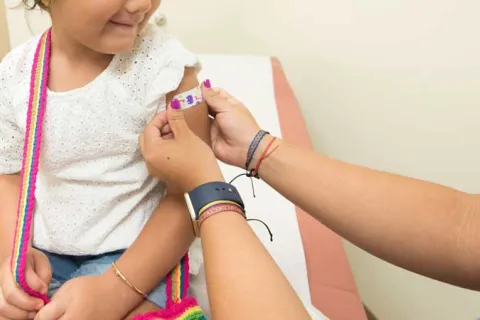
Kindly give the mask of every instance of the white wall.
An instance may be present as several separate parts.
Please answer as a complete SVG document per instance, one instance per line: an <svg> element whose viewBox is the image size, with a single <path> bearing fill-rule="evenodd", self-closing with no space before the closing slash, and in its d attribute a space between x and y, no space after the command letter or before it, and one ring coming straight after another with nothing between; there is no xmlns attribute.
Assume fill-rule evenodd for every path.
<svg viewBox="0 0 480 320"><path fill-rule="evenodd" d="M472 192L480 192L480 43L478 39L480 2L473 0L336 0L283 0L279 1L255 0L164 0L163 9L167 15L169 26L190 48L198 52L267 54L279 56L301 103L316 148L333 156L356 163L430 180ZM347 251L364 300L382 320L450 319L474 319L480 316L480 295L434 282L385 264L347 244ZM11 11L9 17L12 46L21 43L28 35L22 11ZM48 21L34 16L30 21L37 30Z"/></svg>
<svg viewBox="0 0 480 320"><path fill-rule="evenodd" d="M5 8L2 6L0 6L0 60L2 59L5 54L9 51L10 47L8 31L8 29L6 21L6 17Z"/></svg>

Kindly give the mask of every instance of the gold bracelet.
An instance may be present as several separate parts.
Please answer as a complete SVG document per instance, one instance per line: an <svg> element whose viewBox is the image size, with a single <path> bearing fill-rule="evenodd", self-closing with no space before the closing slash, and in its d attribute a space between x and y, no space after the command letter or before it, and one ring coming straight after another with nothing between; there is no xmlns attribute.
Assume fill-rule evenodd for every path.
<svg viewBox="0 0 480 320"><path fill-rule="evenodd" d="M139 294L145 299L147 299L147 295L140 290L128 281L128 280L122 273L119 269L115 262L112 263L112 267L114 270L115 274L133 290Z"/></svg>

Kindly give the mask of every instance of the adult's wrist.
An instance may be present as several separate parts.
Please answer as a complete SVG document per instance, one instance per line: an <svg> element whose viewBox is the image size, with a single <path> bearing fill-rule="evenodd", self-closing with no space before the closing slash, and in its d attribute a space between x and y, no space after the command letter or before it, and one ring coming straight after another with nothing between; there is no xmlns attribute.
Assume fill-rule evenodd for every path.
<svg viewBox="0 0 480 320"><path fill-rule="evenodd" d="M202 185L212 182L224 182L225 179L218 165L216 165L215 168L211 168L204 170L200 169L197 173L192 173L192 177L184 187L184 192L189 192Z"/></svg>
<svg viewBox="0 0 480 320"><path fill-rule="evenodd" d="M251 171L256 169L260 170L259 166L259 162L264 158L270 157L271 153L282 144L282 140L275 137L269 134L267 134L262 140L259 144L255 151L249 164L247 170L251 172Z"/></svg>

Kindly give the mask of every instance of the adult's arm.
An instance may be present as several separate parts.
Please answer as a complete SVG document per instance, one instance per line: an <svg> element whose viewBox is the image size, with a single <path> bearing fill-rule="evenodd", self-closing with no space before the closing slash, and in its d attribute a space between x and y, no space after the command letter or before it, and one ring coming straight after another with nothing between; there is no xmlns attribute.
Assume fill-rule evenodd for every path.
<svg viewBox="0 0 480 320"><path fill-rule="evenodd" d="M425 276L462 287L480 290L480 196L465 193L436 184L369 169L337 161L281 141L278 149L261 164L260 176L269 185L331 229L354 244L380 258L399 266ZM266 138L257 154L261 154L267 143Z"/></svg>
<svg viewBox="0 0 480 320"><path fill-rule="evenodd" d="M242 216L236 212L218 214L207 219L201 226L201 234L205 265L207 285L213 319L226 319L230 320L241 319L310 319L302 303L278 266Z"/></svg>
<svg viewBox="0 0 480 320"><path fill-rule="evenodd" d="M241 319L309 319L307 312L292 287L242 216L234 212L222 212L208 218L201 225L201 233L208 293L213 319L226 319L230 320ZM223 181L223 177L211 148L188 129L186 112L169 108L167 112L151 121L140 138L142 151L151 173L169 183L176 182L182 192L189 191L205 183L212 181ZM174 137L166 140L159 134L169 122Z"/></svg>
<svg viewBox="0 0 480 320"><path fill-rule="evenodd" d="M471 195L435 184L368 169L327 158L312 151L297 147L281 140L279 148L262 163L259 170L260 177L280 193L337 233L358 246L386 261L435 279L471 289L480 289L480 231L480 195ZM244 167L250 143L260 128L246 106L223 89L210 87L210 82L205 82L202 93L215 119L213 125L217 133L214 139L213 149L217 157L224 162L239 167ZM255 153L250 169L257 167L258 159L272 138L267 136Z"/></svg>

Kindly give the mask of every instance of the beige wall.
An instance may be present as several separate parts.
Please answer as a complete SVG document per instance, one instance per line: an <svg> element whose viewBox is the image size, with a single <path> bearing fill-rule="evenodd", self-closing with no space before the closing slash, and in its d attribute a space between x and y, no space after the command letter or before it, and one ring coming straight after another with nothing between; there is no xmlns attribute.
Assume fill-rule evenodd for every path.
<svg viewBox="0 0 480 320"><path fill-rule="evenodd" d="M480 3L476 0L336 0L241 0L164 0L163 8L167 15L169 26L191 49L200 52L265 54L278 56L283 63L300 101L317 149L339 158L360 164L430 180L472 192L480 192L480 43L478 39ZM475 319L480 316L480 295L434 282L380 262L350 245L345 244L363 298L382 320L453 319ZM13 46L23 42L28 34L22 11L9 12L10 29ZM36 31L47 25L47 18L35 14L30 21Z"/></svg>
<svg viewBox="0 0 480 320"><path fill-rule="evenodd" d="M9 51L10 47L10 43L8 34L7 21L6 23L5 7L0 4L0 60L2 59L5 54Z"/></svg>

